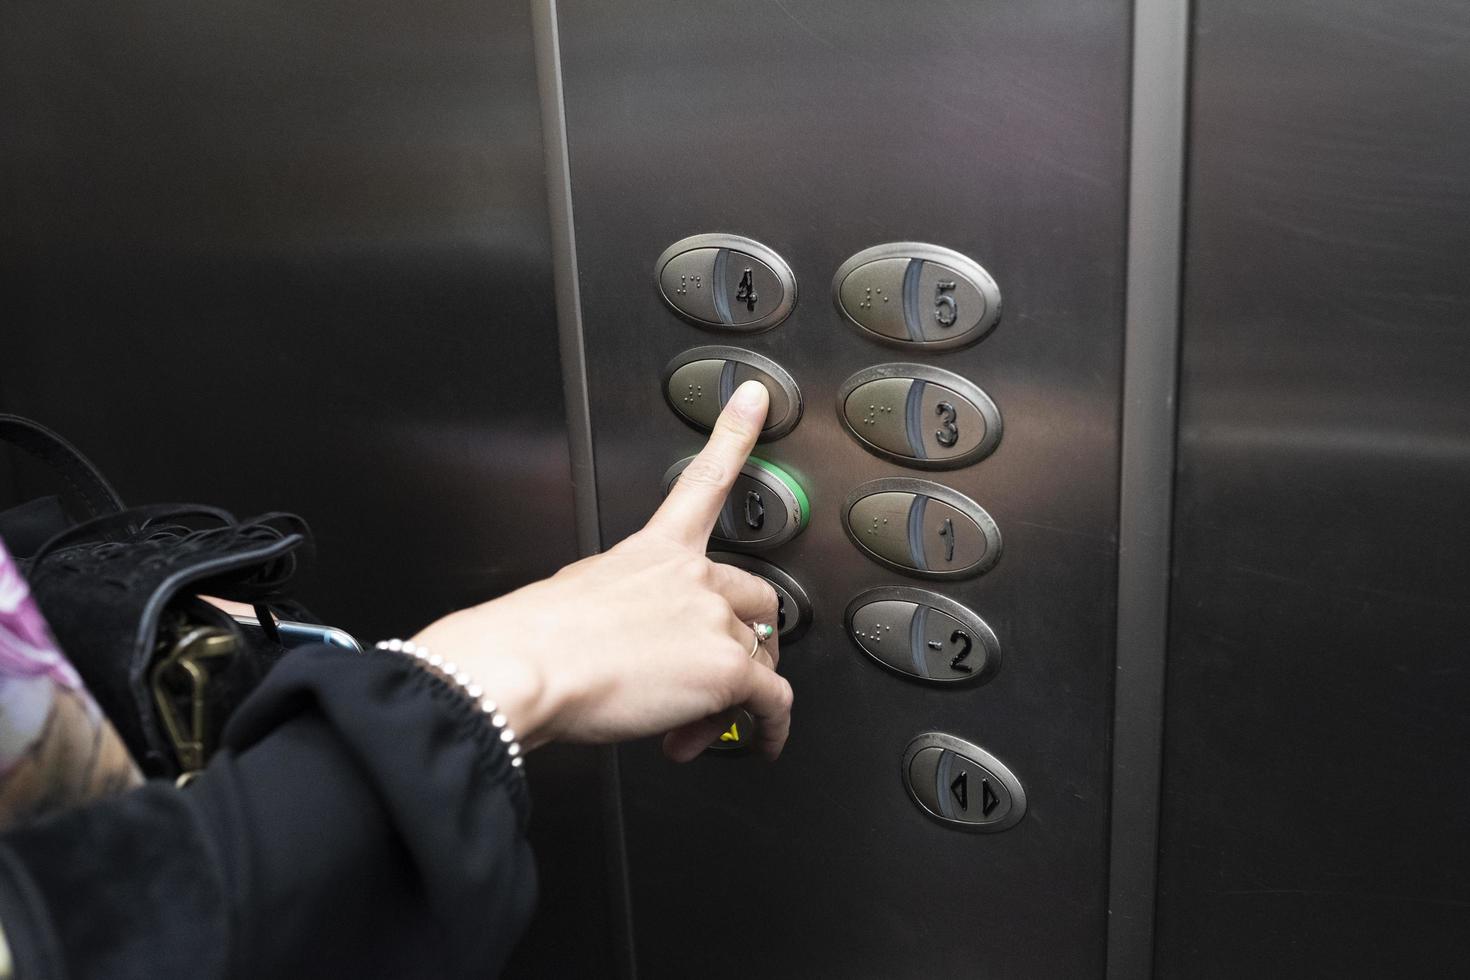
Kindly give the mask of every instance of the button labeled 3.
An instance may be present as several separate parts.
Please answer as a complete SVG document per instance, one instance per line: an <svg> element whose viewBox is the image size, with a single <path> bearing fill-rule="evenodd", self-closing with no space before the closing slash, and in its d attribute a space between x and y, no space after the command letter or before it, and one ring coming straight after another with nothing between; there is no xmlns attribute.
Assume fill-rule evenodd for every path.
<svg viewBox="0 0 1470 980"><path fill-rule="evenodd" d="M1000 318L1001 300L999 286L984 268L959 252L925 243L903 242L875 246L853 255L837 269L832 286L833 298L839 312L871 337L893 343L938 350L958 348L980 340L992 330Z"/></svg>
<svg viewBox="0 0 1470 980"><path fill-rule="evenodd" d="M789 574L773 565L751 556L728 552L710 552L707 557L714 561L740 568L765 580L777 593L778 609L776 626L782 645L796 641L807 631L812 619L812 607L805 590Z"/></svg>
<svg viewBox="0 0 1470 980"><path fill-rule="evenodd" d="M865 449L883 458L921 469L949 469L969 465L989 455L998 445L1002 432L1001 416L994 402L979 388L961 376L924 365L900 363L875 366L852 375L840 387L837 404L840 421Z"/></svg>
<svg viewBox="0 0 1470 980"><path fill-rule="evenodd" d="M662 297L676 312L700 326L748 332L760 331L776 325L788 316L796 302L796 282L788 265L778 254L760 243L738 235L706 234L685 238L673 244L660 255L655 268L655 280Z"/></svg>
<svg viewBox="0 0 1470 980"><path fill-rule="evenodd" d="M1025 814L1027 804L1024 788L1005 764L979 746L945 733L931 732L916 737L906 748L901 765L904 782L912 798L928 816L949 827L974 832L998 832L1015 826Z"/></svg>
<svg viewBox="0 0 1470 980"><path fill-rule="evenodd" d="M663 371L664 393L670 405L685 421L704 431L711 430L719 413L739 385L748 380L758 380L769 392L770 404L760 441L771 441L789 433L800 420L802 409L800 392L791 376L775 362L758 354L734 347L708 346L685 351L671 360Z"/></svg>
<svg viewBox="0 0 1470 980"><path fill-rule="evenodd" d="M845 613L846 629L856 645L883 666L901 674L941 684L984 683L996 674L1002 662L998 637L981 618L966 607L946 597L925 590L903 587L887 587L868 591L853 599Z"/></svg>
<svg viewBox="0 0 1470 980"><path fill-rule="evenodd" d="M999 529L986 511L959 491L926 481L903 478L886 478L862 484L849 495L843 511L844 526L851 540L878 563L916 577L938 579L971 577L987 571L999 560L1002 544Z"/></svg>
<svg viewBox="0 0 1470 980"><path fill-rule="evenodd" d="M761 550L773 548L790 540L805 528L810 518L810 508L805 492L792 476L773 463L750 456L742 468L722 508L710 540L717 545L742 550ZM662 489L666 496L684 469L696 458L692 455L674 464L664 475Z"/></svg>

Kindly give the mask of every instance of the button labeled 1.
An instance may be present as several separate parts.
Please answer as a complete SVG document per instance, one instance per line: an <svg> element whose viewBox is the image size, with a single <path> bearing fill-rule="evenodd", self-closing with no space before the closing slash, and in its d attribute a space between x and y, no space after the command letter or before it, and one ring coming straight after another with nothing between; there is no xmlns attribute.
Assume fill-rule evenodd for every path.
<svg viewBox="0 0 1470 980"><path fill-rule="evenodd" d="M751 456L743 466L721 510L710 540L717 545L743 550L764 550L783 544L804 530L810 518L810 507L805 492L795 478L774 464ZM683 471L697 457L691 456L676 463L665 473L661 486L666 496Z"/></svg>
<svg viewBox="0 0 1470 980"><path fill-rule="evenodd" d="M900 674L940 684L983 683L995 676L1001 665L1001 649L996 635L978 615L952 599L924 590L904 587L886 587L868 591L855 598L846 609L845 622L850 637L858 647L883 666Z"/></svg>
<svg viewBox="0 0 1470 980"><path fill-rule="evenodd" d="M769 408L759 441L772 441L790 432L800 420L802 409L801 395L792 377L774 361L749 351L727 346L706 346L685 351L671 360L663 371L664 393L669 405L687 422L705 432L712 429L719 414L737 387L749 380L759 381L769 393Z"/></svg>
<svg viewBox="0 0 1470 980"><path fill-rule="evenodd" d="M960 375L919 364L883 364L849 376L838 392L838 414L844 426L867 450L883 458L921 469L950 469L969 465L989 455L998 445L1002 433L1001 418L995 403L979 388Z"/></svg>
<svg viewBox="0 0 1470 980"><path fill-rule="evenodd" d="M850 493L843 512L844 526L851 540L878 563L916 577L937 579L971 577L985 572L999 560L1002 544L999 529L986 511L959 491L926 481L903 478L886 478L863 484Z"/></svg>
<svg viewBox="0 0 1470 980"><path fill-rule="evenodd" d="M680 315L701 326L747 332L761 331L776 325L788 316L796 301L796 282L788 265L777 253L756 241L736 235L704 234L682 239L667 248L656 261L655 280L661 296Z"/></svg>
<svg viewBox="0 0 1470 980"><path fill-rule="evenodd" d="M998 832L1015 826L1025 814L1027 803L1024 790L1015 775L996 757L978 746L950 734L931 732L918 736L907 746L901 763L904 782L912 798L928 816L952 828L975 832Z"/></svg>

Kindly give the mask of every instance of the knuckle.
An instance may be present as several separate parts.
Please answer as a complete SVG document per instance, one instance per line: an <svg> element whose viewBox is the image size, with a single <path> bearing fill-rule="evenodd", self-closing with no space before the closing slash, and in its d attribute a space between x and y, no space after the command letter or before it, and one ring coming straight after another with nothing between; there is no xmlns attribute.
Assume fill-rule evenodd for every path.
<svg viewBox="0 0 1470 980"><path fill-rule="evenodd" d="M722 644L717 667L717 671L721 688L728 701L734 701L739 697L748 665L748 653L732 641Z"/></svg>
<svg viewBox="0 0 1470 980"><path fill-rule="evenodd" d="M712 627L718 629L723 634L726 621L730 613L729 604L715 592L701 589L694 598L692 604L692 612L699 621L707 623Z"/></svg>
<svg viewBox="0 0 1470 980"><path fill-rule="evenodd" d="M777 704L781 711L785 713L790 713L794 704L794 691L789 683L781 678L778 690Z"/></svg>
<svg viewBox="0 0 1470 980"><path fill-rule="evenodd" d="M707 585L711 577L711 562L702 555L696 553L681 556L673 568L673 572L683 581L690 582L700 585Z"/></svg>
<svg viewBox="0 0 1470 980"><path fill-rule="evenodd" d="M679 483L697 487L720 487L726 482L727 472L726 468L716 460L701 455L689 464L680 475L678 479Z"/></svg>

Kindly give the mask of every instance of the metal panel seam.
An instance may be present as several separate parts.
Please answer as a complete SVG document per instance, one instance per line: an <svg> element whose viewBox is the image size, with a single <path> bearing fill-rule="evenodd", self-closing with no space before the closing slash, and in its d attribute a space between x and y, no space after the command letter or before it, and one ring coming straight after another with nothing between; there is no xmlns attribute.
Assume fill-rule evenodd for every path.
<svg viewBox="0 0 1470 980"><path fill-rule="evenodd" d="M566 410L578 549L585 556L600 551L600 532L577 261L558 22L556 0L530 0L541 113L559 340ZM609 855L607 868L614 905L611 918L620 948L619 975L632 979L636 976L631 910L617 749L609 747L602 750L602 812Z"/></svg>
<svg viewBox="0 0 1470 980"><path fill-rule="evenodd" d="M1169 589L1175 444L1190 10L1188 0L1136 0L1134 7L1130 118L1125 346L1120 469L1117 636L1114 709L1106 971L1109 978L1141 978L1151 976Z"/></svg>

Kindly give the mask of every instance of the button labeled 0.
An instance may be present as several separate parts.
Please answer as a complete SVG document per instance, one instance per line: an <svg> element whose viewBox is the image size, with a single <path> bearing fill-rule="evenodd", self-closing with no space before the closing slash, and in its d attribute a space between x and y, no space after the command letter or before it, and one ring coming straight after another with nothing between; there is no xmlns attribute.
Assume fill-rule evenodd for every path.
<svg viewBox="0 0 1470 980"><path fill-rule="evenodd" d="M736 388L748 380L760 381L771 398L760 441L771 441L789 433L800 420L802 409L801 395L792 377L774 361L749 351L727 346L706 346L685 351L671 360L663 371L664 394L669 404L686 422L704 431L709 431Z"/></svg>
<svg viewBox="0 0 1470 980"><path fill-rule="evenodd" d="M722 507L710 539L714 544L738 550L764 550L783 544L804 530L810 518L810 507L805 492L795 478L773 463L750 456L744 465ZM667 495L686 468L696 457L690 456L676 463L664 474L662 492Z"/></svg>
<svg viewBox="0 0 1470 980"><path fill-rule="evenodd" d="M702 234L679 240L663 252L655 264L655 282L663 299L682 316L700 326L753 333L774 326L787 317L796 303L796 283L789 266L779 255L759 242L738 235Z"/></svg>
<svg viewBox="0 0 1470 980"><path fill-rule="evenodd" d="M849 376L839 389L837 405L840 421L862 446L873 454L908 466L925 469L950 469L970 465L988 456L1001 441L1002 423L998 407L980 388L957 374L918 364L900 363L874 366Z"/></svg>
<svg viewBox="0 0 1470 980"><path fill-rule="evenodd" d="M834 303L841 314L870 337L891 343L937 350L951 349L974 343L988 334L1000 320L1001 298L998 284L982 266L962 254L940 246L911 241L878 245L853 255L837 269L832 286Z"/></svg>
<svg viewBox="0 0 1470 980"><path fill-rule="evenodd" d="M996 674L1002 662L999 641L988 625L968 608L946 597L920 589L904 587L885 587L864 592L848 605L844 619L849 635L857 646L884 667L904 675L939 684L984 683Z"/></svg>
<svg viewBox="0 0 1470 980"><path fill-rule="evenodd" d="M852 542L878 563L916 577L937 579L973 577L989 570L1000 558L1002 543L999 529L986 510L956 490L926 481L903 478L886 478L863 484L850 493L843 511L844 526Z"/></svg>

